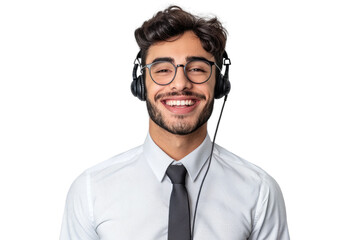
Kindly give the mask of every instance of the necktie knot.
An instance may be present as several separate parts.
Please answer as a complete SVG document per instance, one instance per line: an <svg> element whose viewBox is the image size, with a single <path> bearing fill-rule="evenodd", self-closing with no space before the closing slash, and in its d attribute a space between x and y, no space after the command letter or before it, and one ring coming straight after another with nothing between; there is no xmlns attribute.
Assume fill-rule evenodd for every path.
<svg viewBox="0 0 360 240"><path fill-rule="evenodd" d="M180 184L185 185L185 181L186 173L187 173L186 168L182 165L170 165L167 170L166 173L167 175L170 179L173 184Z"/></svg>

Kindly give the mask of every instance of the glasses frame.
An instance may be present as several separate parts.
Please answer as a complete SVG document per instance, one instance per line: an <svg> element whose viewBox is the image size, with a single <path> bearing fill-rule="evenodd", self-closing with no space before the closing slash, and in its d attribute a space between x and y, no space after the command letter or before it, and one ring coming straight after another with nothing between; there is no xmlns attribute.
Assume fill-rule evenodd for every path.
<svg viewBox="0 0 360 240"><path fill-rule="evenodd" d="M219 70L221 73L221 68L219 68L215 62L204 59L200 58L202 59L193 59L187 62L185 63L187 64L179 64L175 65L173 62L164 60L159 61L155 61L149 64L144 65L141 69L142 73L145 68L148 68L149 72L149 74L153 82L161 86L165 86L171 84L175 78L176 76L178 67L183 67L184 71L184 74L187 79L188 80L192 83L197 84L202 84L206 82L211 78L213 70L212 71L212 66L215 65ZM209 76L205 81L198 83L200 82L195 82L190 79L187 75L186 70L186 66L190 63L195 61L201 61L205 62L210 65L210 66L211 71ZM151 69L152 65L160 63L163 62L170 63L175 68L175 72L173 78L169 82L165 84L161 84L155 81L152 76L151 73Z"/></svg>

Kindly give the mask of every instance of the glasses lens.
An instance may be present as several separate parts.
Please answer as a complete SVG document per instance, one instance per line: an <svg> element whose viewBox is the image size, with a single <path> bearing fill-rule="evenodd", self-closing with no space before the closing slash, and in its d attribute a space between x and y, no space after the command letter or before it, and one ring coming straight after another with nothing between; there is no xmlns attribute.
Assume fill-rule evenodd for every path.
<svg viewBox="0 0 360 240"><path fill-rule="evenodd" d="M194 60L196 61L191 61L187 63L186 68L186 74L189 79L190 80L195 83L201 83L205 82L210 78L212 71L211 65L208 62L199 60Z"/></svg>
<svg viewBox="0 0 360 240"><path fill-rule="evenodd" d="M164 85L170 83L172 80L175 74L175 68L173 64L169 62L156 62L151 66L150 71L150 73L153 80L158 84Z"/></svg>

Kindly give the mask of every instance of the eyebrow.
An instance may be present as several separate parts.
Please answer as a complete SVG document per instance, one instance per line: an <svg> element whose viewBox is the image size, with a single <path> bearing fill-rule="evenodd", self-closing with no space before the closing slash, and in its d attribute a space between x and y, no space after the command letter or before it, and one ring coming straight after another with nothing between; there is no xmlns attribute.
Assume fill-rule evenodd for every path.
<svg viewBox="0 0 360 240"><path fill-rule="evenodd" d="M165 61L174 63L174 59L170 57L159 57L161 58L156 58L151 62L153 63L161 61Z"/></svg>
<svg viewBox="0 0 360 240"><path fill-rule="evenodd" d="M161 61L165 61L173 63L175 62L174 58L168 57L158 57L160 58L156 58L151 62L153 63ZM187 57L186 58L186 62L187 62L195 60L198 60L211 61L205 58L206 57L196 56L189 56Z"/></svg>
<svg viewBox="0 0 360 240"><path fill-rule="evenodd" d="M196 60L211 61L205 58L206 57L194 56L188 56L190 57L186 57L186 61L188 62L191 61Z"/></svg>

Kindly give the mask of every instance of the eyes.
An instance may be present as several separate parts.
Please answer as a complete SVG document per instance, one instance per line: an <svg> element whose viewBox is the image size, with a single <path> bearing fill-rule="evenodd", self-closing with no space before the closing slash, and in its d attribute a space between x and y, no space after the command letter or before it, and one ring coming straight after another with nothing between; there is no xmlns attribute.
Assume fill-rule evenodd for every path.
<svg viewBox="0 0 360 240"><path fill-rule="evenodd" d="M149 69L150 75L154 82L160 85L166 85L170 83L175 77L179 67L183 69L184 73L188 80L194 83L198 83L198 84L206 82L210 77L212 73L212 66L216 63L209 61L200 59L196 59L188 62L184 65L175 65L169 61L157 61L144 66Z"/></svg>
<svg viewBox="0 0 360 240"><path fill-rule="evenodd" d="M185 66L181 65L176 66L171 63L172 62L157 62L152 65L149 71L153 74L172 74L177 71L177 67L184 67L185 73L188 74L198 74L207 73L211 72L211 65L204 61L196 60L198 61L192 61L188 62Z"/></svg>

